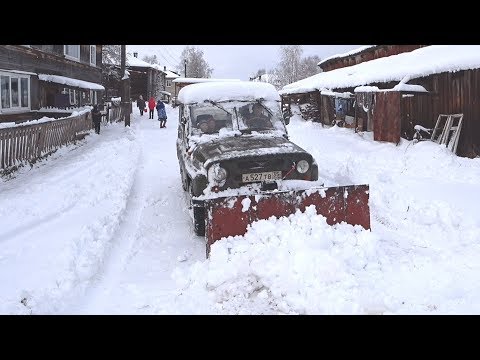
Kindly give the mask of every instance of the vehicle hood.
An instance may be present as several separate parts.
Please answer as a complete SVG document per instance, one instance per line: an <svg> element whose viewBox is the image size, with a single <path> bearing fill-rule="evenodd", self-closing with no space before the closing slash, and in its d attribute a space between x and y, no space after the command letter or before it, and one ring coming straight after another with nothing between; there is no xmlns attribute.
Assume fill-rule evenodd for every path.
<svg viewBox="0 0 480 360"><path fill-rule="evenodd" d="M286 154L299 153L306 154L307 152L297 145L285 138L280 136L247 136L244 135L235 137L223 137L216 139L197 145L192 154L194 158L203 163L207 166L211 163L236 158L253 157L267 155Z"/></svg>

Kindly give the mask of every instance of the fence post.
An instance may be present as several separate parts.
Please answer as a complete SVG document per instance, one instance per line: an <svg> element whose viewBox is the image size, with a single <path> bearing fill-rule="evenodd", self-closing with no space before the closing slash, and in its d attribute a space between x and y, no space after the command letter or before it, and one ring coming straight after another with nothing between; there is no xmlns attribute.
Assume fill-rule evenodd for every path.
<svg viewBox="0 0 480 360"><path fill-rule="evenodd" d="M49 125L45 124L42 124L39 129L40 131L38 139L37 158L41 157L42 151L44 146L45 138L46 127Z"/></svg>

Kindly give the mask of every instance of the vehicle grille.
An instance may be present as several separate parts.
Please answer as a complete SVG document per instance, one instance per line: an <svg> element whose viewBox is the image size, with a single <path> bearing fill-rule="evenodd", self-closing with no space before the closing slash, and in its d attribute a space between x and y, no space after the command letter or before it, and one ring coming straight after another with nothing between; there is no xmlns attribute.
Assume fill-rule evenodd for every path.
<svg viewBox="0 0 480 360"><path fill-rule="evenodd" d="M226 161L221 163L221 166L227 170L229 175L226 184L221 188L237 188L243 185L242 178L242 174L276 171L282 171L283 176L290 171L294 161L300 161L293 155L288 155L282 154L281 156L273 158L269 157L242 159L238 159L235 161ZM288 179L296 178L298 174L295 169L289 176Z"/></svg>

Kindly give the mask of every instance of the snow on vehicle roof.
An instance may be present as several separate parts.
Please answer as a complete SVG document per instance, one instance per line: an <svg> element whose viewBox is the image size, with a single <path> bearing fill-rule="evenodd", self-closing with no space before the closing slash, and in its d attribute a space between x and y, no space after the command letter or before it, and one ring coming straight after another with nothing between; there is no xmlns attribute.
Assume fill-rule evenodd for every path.
<svg viewBox="0 0 480 360"><path fill-rule="evenodd" d="M261 82L237 81L233 82L219 82L201 83L189 85L181 89L178 95L178 99L181 103L188 104L203 102L206 100L217 101L215 102L233 100L254 100L261 99L273 101L280 101L280 96L274 86L270 84Z"/></svg>
<svg viewBox="0 0 480 360"><path fill-rule="evenodd" d="M284 94L292 94L317 90L355 87L380 82L400 81L408 76L412 79L444 72L454 72L463 70L480 68L480 45L433 45L414 50L409 52L376 59L348 67L341 68L321 73L315 75L285 86L279 93Z"/></svg>
<svg viewBox="0 0 480 360"><path fill-rule="evenodd" d="M242 81L239 79L230 79L210 78L191 78L179 77L172 81L172 82L179 83L197 83L210 82L229 81Z"/></svg>

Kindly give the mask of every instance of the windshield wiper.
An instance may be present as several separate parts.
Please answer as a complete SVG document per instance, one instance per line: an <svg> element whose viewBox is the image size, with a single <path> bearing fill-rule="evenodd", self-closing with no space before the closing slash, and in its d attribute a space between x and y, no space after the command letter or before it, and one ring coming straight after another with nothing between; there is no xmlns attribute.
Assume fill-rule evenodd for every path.
<svg viewBox="0 0 480 360"><path fill-rule="evenodd" d="M256 102L262 106L273 118L274 116L270 109L265 106L262 102L264 101L263 97L262 99L257 99Z"/></svg>
<svg viewBox="0 0 480 360"><path fill-rule="evenodd" d="M211 100L205 100L205 102L211 103L213 105L221 109L227 113L228 115L232 116L232 114L224 108L215 102Z"/></svg>

